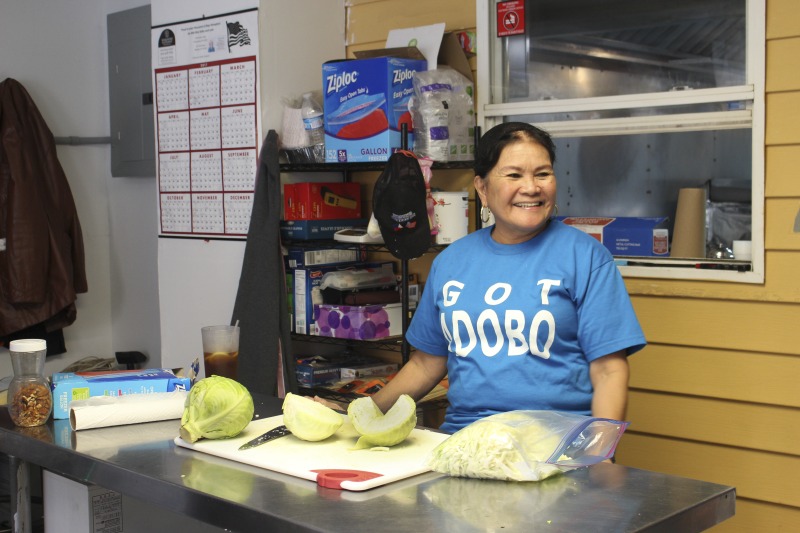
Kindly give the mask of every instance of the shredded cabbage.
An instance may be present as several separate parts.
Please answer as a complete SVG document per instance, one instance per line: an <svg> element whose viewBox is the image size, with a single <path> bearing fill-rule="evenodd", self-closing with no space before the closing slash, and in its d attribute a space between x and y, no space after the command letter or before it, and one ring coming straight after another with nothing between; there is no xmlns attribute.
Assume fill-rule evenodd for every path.
<svg viewBox="0 0 800 533"><path fill-rule="evenodd" d="M477 421L453 434L434 449L428 464L435 471L457 477L527 481L536 481L561 473L561 469L546 462L560 443L561 435L553 432L546 426L538 424L523 412L512 411L491 416Z"/></svg>
<svg viewBox="0 0 800 533"><path fill-rule="evenodd" d="M184 441L194 442L201 438L216 439L233 437L239 434L253 418L254 406L252 396L244 386L232 379L214 375L198 381L191 389L187 397L181 421L180 436Z"/></svg>

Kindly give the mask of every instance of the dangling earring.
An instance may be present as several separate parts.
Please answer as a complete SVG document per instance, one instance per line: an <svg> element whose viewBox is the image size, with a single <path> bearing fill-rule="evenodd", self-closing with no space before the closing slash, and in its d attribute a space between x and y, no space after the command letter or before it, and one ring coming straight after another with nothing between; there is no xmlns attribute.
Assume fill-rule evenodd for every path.
<svg viewBox="0 0 800 533"><path fill-rule="evenodd" d="M491 212L487 205L483 205L481 208L480 213L481 219L483 223L487 223L490 219L491 215Z"/></svg>
<svg viewBox="0 0 800 533"><path fill-rule="evenodd" d="M558 205L556 204L554 204L554 210L553 214L551 218L555 218L557 216L558 212Z"/></svg>

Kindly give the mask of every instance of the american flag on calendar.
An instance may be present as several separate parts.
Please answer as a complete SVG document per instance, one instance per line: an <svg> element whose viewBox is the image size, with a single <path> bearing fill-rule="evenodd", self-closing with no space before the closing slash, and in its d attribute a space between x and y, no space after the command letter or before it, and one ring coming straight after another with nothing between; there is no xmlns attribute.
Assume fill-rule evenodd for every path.
<svg viewBox="0 0 800 533"><path fill-rule="evenodd" d="M246 29L238 22L227 22L228 40L228 44L229 52L232 46L242 46L251 44L247 29Z"/></svg>

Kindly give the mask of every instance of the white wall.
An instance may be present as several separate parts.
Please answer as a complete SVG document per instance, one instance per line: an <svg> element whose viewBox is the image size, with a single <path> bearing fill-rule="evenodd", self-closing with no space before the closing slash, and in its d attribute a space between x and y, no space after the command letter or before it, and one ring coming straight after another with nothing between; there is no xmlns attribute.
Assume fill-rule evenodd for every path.
<svg viewBox="0 0 800 533"><path fill-rule="evenodd" d="M77 207L86 245L89 292L78 296L76 322L64 330L68 353L48 358L45 372L52 373L85 356L112 357L117 350L142 350L148 354L155 366L160 366L160 352L157 289L155 214L155 180L151 178L110 178L110 145L58 146L58 156L68 178ZM144 0L24 0L0 0L0 79L15 78L26 87L55 136L105 137L109 135L106 14L147 4ZM11 374L10 362L6 353L0 353L0 377Z"/></svg>
<svg viewBox="0 0 800 533"><path fill-rule="evenodd" d="M280 130L283 97L296 95L305 91L321 89L321 64L330 59L345 58L345 13L343 0L295 0L291 1L257 0L240 0L222 5L211 0L196 1L177 9L173 0L153 0L151 4L154 25L176 22L259 6L260 75L263 134L270 129ZM158 244L159 285L163 367L183 366L202 353L200 328L206 325L230 323L246 243L242 241L233 241L163 238Z"/></svg>
<svg viewBox="0 0 800 533"><path fill-rule="evenodd" d="M89 292L79 296L77 321L65 330L68 354L47 358L46 373L56 372L84 356L113 357L115 351L140 350L149 355L148 366L178 367L200 354L200 326L230 320L244 249L244 242L157 239L157 184L154 178L110 178L110 146L60 146L57 153L68 178L76 202L86 245ZM10 76L21 82L31 94L55 136L109 136L106 15L147 4L146 0L0 0L0 80ZM156 0L151 3L154 24L218 13L222 4L226 13L260 4L262 116L263 130L280 129L282 97L321 87L321 62L345 56L345 0L234 0L224 1ZM11 374L9 356L0 348L0 377Z"/></svg>

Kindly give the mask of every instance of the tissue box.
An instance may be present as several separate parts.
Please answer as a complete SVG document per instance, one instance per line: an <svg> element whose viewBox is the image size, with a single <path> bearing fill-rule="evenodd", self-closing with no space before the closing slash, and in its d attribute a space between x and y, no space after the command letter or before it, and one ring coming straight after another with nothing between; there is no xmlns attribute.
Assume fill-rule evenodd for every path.
<svg viewBox="0 0 800 533"><path fill-rule="evenodd" d="M667 217L556 217L561 221L583 231L599 240L613 255L626 256L669 256L668 241Z"/></svg>
<svg viewBox="0 0 800 533"><path fill-rule="evenodd" d="M316 335L330 337L364 340L383 338L402 334L402 304L394 304L363 306L356 306L321 304L314 304L314 316L316 327Z"/></svg>
<svg viewBox="0 0 800 533"><path fill-rule="evenodd" d="M96 396L119 396L127 394L142 394L164 392L171 392L175 390L189 390L191 386L191 381L189 377L177 377L173 371L167 369L146 369L142 370L133 370L67 373L54 373L52 377L53 405L53 419L65 419L69 417L69 405L72 400L85 399Z"/></svg>

